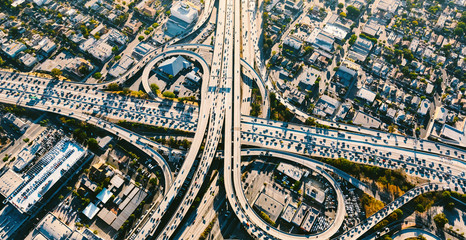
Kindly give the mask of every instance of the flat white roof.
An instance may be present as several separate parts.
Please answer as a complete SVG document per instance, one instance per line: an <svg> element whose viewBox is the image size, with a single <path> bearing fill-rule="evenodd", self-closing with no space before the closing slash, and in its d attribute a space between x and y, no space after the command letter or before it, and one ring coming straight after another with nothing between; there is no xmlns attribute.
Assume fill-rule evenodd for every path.
<svg viewBox="0 0 466 240"><path fill-rule="evenodd" d="M93 219L96 214L97 214L100 209L93 203L89 203L89 205L84 209L82 213L88 218L91 219Z"/></svg>
<svg viewBox="0 0 466 240"><path fill-rule="evenodd" d="M7 199L19 210L24 213L29 211L62 176L79 160L84 156L85 150L69 139L66 138L62 140L45 155L42 159L50 159L46 165L26 184L21 189Z"/></svg>
<svg viewBox="0 0 466 240"><path fill-rule="evenodd" d="M296 181L299 181L301 178L303 174L303 171L297 167L293 165L285 163L280 163L277 168L276 170L282 173Z"/></svg>
<svg viewBox="0 0 466 240"><path fill-rule="evenodd" d="M97 199L98 199L103 203L105 204L110 198L112 196L112 192L107 189L108 188L103 188L103 190L97 195Z"/></svg>
<svg viewBox="0 0 466 240"><path fill-rule="evenodd" d="M0 178L0 192L4 197L8 197L13 191L23 183L23 179L17 174L10 169L8 169Z"/></svg>
<svg viewBox="0 0 466 240"><path fill-rule="evenodd" d="M377 95L373 92L365 88L362 88L358 91L357 96L358 97L367 100L367 101L372 103L374 100L376 96Z"/></svg>

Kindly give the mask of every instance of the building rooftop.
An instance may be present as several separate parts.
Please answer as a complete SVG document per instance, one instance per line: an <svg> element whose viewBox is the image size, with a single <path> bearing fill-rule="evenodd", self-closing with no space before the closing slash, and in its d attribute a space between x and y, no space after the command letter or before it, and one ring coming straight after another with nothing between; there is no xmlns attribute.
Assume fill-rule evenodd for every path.
<svg viewBox="0 0 466 240"><path fill-rule="evenodd" d="M429 111L431 102L427 99L425 99L421 101L419 108L417 112L419 114L423 116L425 116L428 112Z"/></svg>
<svg viewBox="0 0 466 240"><path fill-rule="evenodd" d="M18 53L27 49L26 45L23 44L19 42L10 42L12 43L4 44L2 46L2 51L11 58L15 58Z"/></svg>
<svg viewBox="0 0 466 240"><path fill-rule="evenodd" d="M354 116L352 120L354 125L359 125L371 128L375 128L376 129L380 127L381 123L381 121L380 120L369 115L360 111L357 111Z"/></svg>
<svg viewBox="0 0 466 240"><path fill-rule="evenodd" d="M198 11L185 2L179 1L174 4L173 5L170 10L171 14L170 18L172 19L176 18L176 23L179 19L180 20L189 25L190 24L197 20L198 16Z"/></svg>
<svg viewBox="0 0 466 240"><path fill-rule="evenodd" d="M323 203L325 199L325 192L313 186L309 183L308 183L306 184L305 185L305 194L313 199L320 204L324 204Z"/></svg>
<svg viewBox="0 0 466 240"><path fill-rule="evenodd" d="M97 199L98 199L103 203L105 204L111 197L113 195L111 191L106 188L102 188L104 189L97 195Z"/></svg>
<svg viewBox="0 0 466 240"><path fill-rule="evenodd" d="M55 240L68 239L73 232L68 226L51 213L48 213L39 223L29 234L25 239L26 240L46 239L49 240L53 239Z"/></svg>
<svg viewBox="0 0 466 240"><path fill-rule="evenodd" d="M261 211L267 214L271 220L275 222L278 218L284 207L283 204L282 204L271 197L264 193L261 193L254 203L254 206L258 208Z"/></svg>
<svg viewBox="0 0 466 240"><path fill-rule="evenodd" d="M41 148L41 144L39 143L34 143L32 146L23 148L19 154L17 155L17 159L15 162L13 167L16 172L19 172L23 170L36 156L35 155Z"/></svg>
<svg viewBox="0 0 466 240"><path fill-rule="evenodd" d="M303 221L301 225L301 229L306 230L304 231L310 232L313 225L316 219L319 214L319 211L316 209L310 206L306 217Z"/></svg>
<svg viewBox="0 0 466 240"><path fill-rule="evenodd" d="M181 71L191 66L192 64L184 58L181 56L177 56L179 57L173 57L166 60L159 65L159 70L169 75L175 76Z"/></svg>
<svg viewBox="0 0 466 240"><path fill-rule="evenodd" d="M99 212L100 208L98 208L95 204L91 202L91 203L87 204L89 205L81 212L89 219L93 219L95 215Z"/></svg>
<svg viewBox="0 0 466 240"><path fill-rule="evenodd" d="M303 171L299 168L293 165L285 163L280 163L275 170L282 173L295 181L300 181L302 176L303 176Z"/></svg>
<svg viewBox="0 0 466 240"><path fill-rule="evenodd" d="M291 222L293 217L295 214L297 210L297 208L290 204L288 204L283 212L281 216L282 219L289 223Z"/></svg>
<svg viewBox="0 0 466 240"><path fill-rule="evenodd" d="M302 226L301 225L305 217L308 207L305 203L302 203L298 208L298 209L295 215L292 220L292 224L293 223L298 226Z"/></svg>
<svg viewBox="0 0 466 240"><path fill-rule="evenodd" d="M466 146L466 138L464 130L462 131L449 125L445 124L444 124L442 128L441 133L442 136L455 141L464 146Z"/></svg>
<svg viewBox="0 0 466 240"><path fill-rule="evenodd" d="M45 194L68 170L84 156L85 150L67 137L56 144L47 154L42 157L42 167L35 169L34 177L15 191L7 200L24 213L29 211Z"/></svg>
<svg viewBox="0 0 466 240"><path fill-rule="evenodd" d="M1 176L0 177L0 192L5 198L7 197L17 188L22 184L24 180L18 174L14 172L10 169L9 169Z"/></svg>
<svg viewBox="0 0 466 240"><path fill-rule="evenodd" d="M357 97L362 98L360 99L365 99L367 101L371 103L373 102L376 96L377 95L373 92L365 88L361 88L357 93Z"/></svg>
<svg viewBox="0 0 466 240"><path fill-rule="evenodd" d="M123 185L124 181L124 179L119 176L120 175L115 174L110 181L110 189L115 188L113 189L118 189Z"/></svg>

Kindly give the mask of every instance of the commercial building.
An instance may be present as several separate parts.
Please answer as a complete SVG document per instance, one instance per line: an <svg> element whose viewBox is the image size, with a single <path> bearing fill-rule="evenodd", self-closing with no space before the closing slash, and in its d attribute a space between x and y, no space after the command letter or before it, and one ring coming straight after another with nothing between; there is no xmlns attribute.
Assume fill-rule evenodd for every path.
<svg viewBox="0 0 466 240"><path fill-rule="evenodd" d="M91 202L86 207L82 212L82 214L88 218L88 219L92 220L99 211L101 209L99 208L95 204Z"/></svg>
<svg viewBox="0 0 466 240"><path fill-rule="evenodd" d="M180 1L175 3L174 3L170 10L171 14L166 24L166 30L167 35L171 36L175 36L185 31L193 26L196 22L198 18L198 11L187 3Z"/></svg>
<svg viewBox="0 0 466 240"><path fill-rule="evenodd" d="M132 58L126 55L124 55L120 60L120 61L112 66L108 72L111 76L116 78L122 75L127 71L128 71L131 66L133 65L134 61Z"/></svg>
<svg viewBox="0 0 466 240"><path fill-rule="evenodd" d="M17 208L22 213L29 213L35 206L60 179L65 176L68 171L74 169L75 165L79 165L80 161L85 155L86 151L71 139L65 138L59 142L46 154L40 159L38 163L29 170L23 176L23 181L20 186L13 191L5 201L7 201Z"/></svg>
<svg viewBox="0 0 466 240"><path fill-rule="evenodd" d="M353 124L358 125L364 126L370 128L378 129L382 123L380 120L365 113L360 111L356 111L352 120L353 122Z"/></svg>
<svg viewBox="0 0 466 240"><path fill-rule="evenodd" d="M286 185L293 185L295 182L300 181L303 175L303 171L299 168L293 165L285 163L280 163L275 170L275 174L278 176L282 177L286 177L285 181L289 181L290 182Z"/></svg>
<svg viewBox="0 0 466 240"><path fill-rule="evenodd" d="M282 203L279 202L265 193L261 193L257 198L255 202L254 203L254 207L258 209L259 211L263 212L268 215L271 220L275 222L278 218L284 207Z"/></svg>
<svg viewBox="0 0 466 240"><path fill-rule="evenodd" d="M307 214L301 225L301 229L305 231L310 232L313 225L319 214L319 212L318 210L314 208L309 206L308 209Z"/></svg>
<svg viewBox="0 0 466 240"><path fill-rule="evenodd" d="M22 44L24 43L16 42L9 42L11 43L3 44L1 50L10 58L14 58L21 52L27 49L26 45Z"/></svg>
<svg viewBox="0 0 466 240"><path fill-rule="evenodd" d="M186 75L186 78L195 84L199 85L198 84L200 83L201 79L199 76L198 77L195 71L192 71L190 72Z"/></svg>
<svg viewBox="0 0 466 240"><path fill-rule="evenodd" d="M283 212L281 216L282 219L289 223L291 223L292 220L297 210L298 209L294 206L290 204L288 204Z"/></svg>
<svg viewBox="0 0 466 240"><path fill-rule="evenodd" d="M327 95L323 95L317 102L313 111L313 114L324 117L328 116L332 116L340 105L341 103L337 100Z"/></svg>
<svg viewBox="0 0 466 240"><path fill-rule="evenodd" d="M323 204L325 200L325 192L311 185L313 184L309 183L306 183L305 186L305 191L304 189L305 195L306 197L310 198L319 204Z"/></svg>
<svg viewBox="0 0 466 240"><path fill-rule="evenodd" d="M102 239L86 228L81 232L69 226L61 220L61 219L50 213L48 213L37 225L26 237L25 240L60 240L64 239L75 240L102 240Z"/></svg>
<svg viewBox="0 0 466 240"><path fill-rule="evenodd" d="M37 58L31 54L27 53L28 54L25 54L21 57L19 59L22 64L27 68L31 68L36 64L38 63Z"/></svg>
<svg viewBox="0 0 466 240"><path fill-rule="evenodd" d="M150 52L156 48L148 43L142 42L135 47L132 53L132 56L139 60L140 59L142 58Z"/></svg>
<svg viewBox="0 0 466 240"><path fill-rule="evenodd" d="M179 57L173 57L166 60L159 65L158 68L160 71L168 75L175 76L177 76L179 72L183 70L192 66L192 63L188 61L184 58L181 56L177 56Z"/></svg>
<svg viewBox="0 0 466 240"><path fill-rule="evenodd" d="M427 114L430 108L431 103L430 100L426 99L425 99L421 101L419 108L417 112L419 115L424 116Z"/></svg>
<svg viewBox="0 0 466 240"><path fill-rule="evenodd" d="M23 148L19 153L16 158L17 159L14 164L13 167L16 172L20 172L36 158L36 153L42 148L40 143L34 143L32 146Z"/></svg>
<svg viewBox="0 0 466 240"><path fill-rule="evenodd" d="M370 103L371 103L375 100L376 96L376 94L368 89L363 87L357 93L357 97L365 100Z"/></svg>
<svg viewBox="0 0 466 240"><path fill-rule="evenodd" d="M291 222L297 226L301 226L302 223L305 218L308 207L305 203L302 203L298 208L298 209Z"/></svg>
<svg viewBox="0 0 466 240"><path fill-rule="evenodd" d="M12 124L20 133L24 133L29 126L29 124L28 124L22 120L11 113L7 113L3 116L2 120L9 124Z"/></svg>
<svg viewBox="0 0 466 240"><path fill-rule="evenodd" d="M355 61L363 62L366 59L370 52L374 44L369 40L365 38L361 37L359 37L354 44L348 54L349 58L354 60Z"/></svg>
<svg viewBox="0 0 466 240"><path fill-rule="evenodd" d="M297 78L297 79L299 82L298 86L304 90L310 90L314 85L321 75L321 71L311 67L309 67L300 74Z"/></svg>
<svg viewBox="0 0 466 240"><path fill-rule="evenodd" d="M466 137L464 129L462 131L456 128L446 124L444 124L441 130L441 136L447 139L452 140L463 146L466 146Z"/></svg>
<svg viewBox="0 0 466 240"><path fill-rule="evenodd" d="M10 169L9 169L3 173L0 178L0 194L2 194L2 196L6 198L13 193L13 191L19 187L23 182L23 180L20 175L19 175Z"/></svg>

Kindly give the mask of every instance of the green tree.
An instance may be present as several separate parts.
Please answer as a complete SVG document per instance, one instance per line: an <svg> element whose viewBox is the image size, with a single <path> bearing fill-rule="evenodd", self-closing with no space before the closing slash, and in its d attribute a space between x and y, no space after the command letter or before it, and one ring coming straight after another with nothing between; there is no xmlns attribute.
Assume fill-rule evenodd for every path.
<svg viewBox="0 0 466 240"><path fill-rule="evenodd" d="M94 138L89 138L87 142L89 149L93 150L97 150L99 147L98 141Z"/></svg>
<svg viewBox="0 0 466 240"><path fill-rule="evenodd" d="M152 92L157 93L158 89L159 91L159 86L156 84L154 83L150 85L150 87L152 91Z"/></svg>
<svg viewBox="0 0 466 240"><path fill-rule="evenodd" d="M53 68L51 71L51 73L54 78L57 78L62 75L62 71L61 70L57 68Z"/></svg>
<svg viewBox="0 0 466 240"><path fill-rule="evenodd" d="M445 224L446 224L448 223L448 219L447 219L445 214L444 213L440 213L434 216L434 221L438 227L443 228L444 228Z"/></svg>
<svg viewBox="0 0 466 240"><path fill-rule="evenodd" d="M140 41L142 41L146 38L145 37L141 35L141 36L138 37L139 42Z"/></svg>
<svg viewBox="0 0 466 240"><path fill-rule="evenodd" d="M356 7L352 5L348 5L350 6L347 6L346 11L347 9L347 15L349 18L354 20L355 19L360 16L360 10Z"/></svg>
<svg viewBox="0 0 466 240"><path fill-rule="evenodd" d="M345 18L347 17L347 14L344 12L340 12L339 16L340 14L340 17Z"/></svg>
<svg viewBox="0 0 466 240"><path fill-rule="evenodd" d="M108 90L111 91L116 91L120 90L120 88L119 84L115 83L110 83L107 87Z"/></svg>
<svg viewBox="0 0 466 240"><path fill-rule="evenodd" d="M149 183L154 186L157 185L158 182L157 178L150 178Z"/></svg>
<svg viewBox="0 0 466 240"><path fill-rule="evenodd" d="M338 8L342 9L344 6L344 4L342 3L338 3L337 7L338 5Z"/></svg>
<svg viewBox="0 0 466 240"><path fill-rule="evenodd" d="M93 75L94 78L96 79L100 79L102 76L103 75L99 72L95 72Z"/></svg>
<svg viewBox="0 0 466 240"><path fill-rule="evenodd" d="M175 98L176 97L174 93L169 91L165 91L164 93L163 91L163 96L167 98Z"/></svg>

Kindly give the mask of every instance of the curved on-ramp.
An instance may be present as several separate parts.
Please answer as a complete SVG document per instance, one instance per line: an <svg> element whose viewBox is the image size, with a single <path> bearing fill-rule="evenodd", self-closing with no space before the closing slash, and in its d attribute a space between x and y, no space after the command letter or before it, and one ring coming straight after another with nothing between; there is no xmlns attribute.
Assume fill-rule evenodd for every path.
<svg viewBox="0 0 466 240"><path fill-rule="evenodd" d="M399 231L395 233L392 237L393 240L403 240L409 238L417 237L421 235L425 237L428 240L441 240L441 238L437 236L430 232L426 231L422 229L416 228L408 228Z"/></svg>
<svg viewBox="0 0 466 240"><path fill-rule="evenodd" d="M337 201L338 205L337 212L334 222L324 231L316 234L300 235L287 233L271 226L267 223L252 209L245 196L241 186L241 164L235 162L232 167L229 160L225 160L226 164L224 171L225 177L225 186L228 199L235 213L249 233L260 239L266 235L276 239L298 240L309 239L330 239L333 235L337 233L344 220L346 212L343 195L337 182L325 171L326 167L324 164L314 161L306 157L288 153L267 149L243 149L240 156L258 156L262 155L267 156L284 159L304 166L320 173L331 183L334 188L337 195Z"/></svg>
<svg viewBox="0 0 466 240"><path fill-rule="evenodd" d="M201 49L210 51L214 51L214 46L210 45L202 44L191 44L181 44L171 45L166 47L164 52L159 54L152 60L148 64L145 68L142 77L142 82L144 90L152 97L156 97L152 94L152 92L148 83L148 79L150 70L156 63L162 59L164 54L168 54L165 57L177 55L174 51L178 51L179 55L191 56L196 59L202 64L207 64L205 60L198 54L190 51L183 51L183 49ZM267 119L270 115L270 110L269 103L270 105L269 96L265 83L259 73L257 73L253 67L243 59L241 59L241 63L242 67L252 75L253 79L256 83L263 98L262 105L262 111Z"/></svg>

